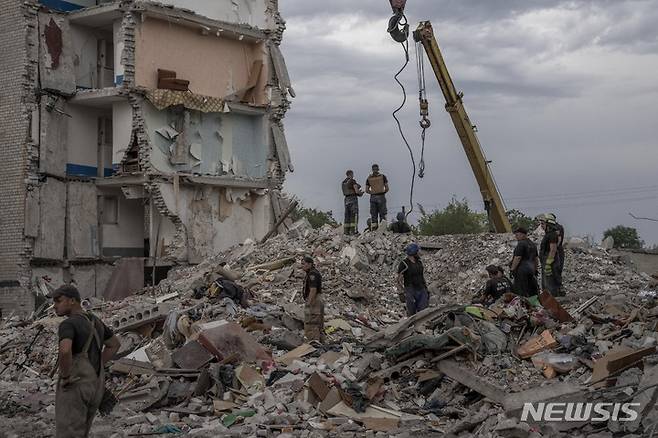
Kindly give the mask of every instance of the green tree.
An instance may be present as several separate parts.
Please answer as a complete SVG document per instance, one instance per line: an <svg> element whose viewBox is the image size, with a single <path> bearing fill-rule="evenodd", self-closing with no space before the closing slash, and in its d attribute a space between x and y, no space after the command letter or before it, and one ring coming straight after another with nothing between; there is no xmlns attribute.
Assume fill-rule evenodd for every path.
<svg viewBox="0 0 658 438"><path fill-rule="evenodd" d="M610 236L614 239L614 247L619 248L638 249L644 247L644 242L639 237L637 230L636 228L619 225L605 231L603 234L605 239Z"/></svg>
<svg viewBox="0 0 658 438"><path fill-rule="evenodd" d="M307 208L300 204L290 215L291 219L295 221L305 218L307 219L313 228L321 228L323 225L328 224L334 227L339 225L333 217L332 211L328 211L324 212L314 208Z"/></svg>
<svg viewBox="0 0 658 438"><path fill-rule="evenodd" d="M466 199L460 201L453 197L449 204L442 210L435 210L428 213L420 206L421 216L418 225L418 232L422 235L470 234L482 233L488 231L488 223L486 214L471 210Z"/></svg>
<svg viewBox="0 0 658 438"><path fill-rule="evenodd" d="M513 230L519 227L523 227L530 231L536 229L540 222L535 218L530 217L521 211L516 209L513 209L506 212L507 216L511 224Z"/></svg>

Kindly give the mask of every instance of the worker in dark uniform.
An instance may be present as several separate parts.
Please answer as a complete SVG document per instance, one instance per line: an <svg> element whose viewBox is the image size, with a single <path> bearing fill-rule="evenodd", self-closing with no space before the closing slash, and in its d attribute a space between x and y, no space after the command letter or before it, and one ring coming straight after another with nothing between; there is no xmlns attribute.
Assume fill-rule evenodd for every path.
<svg viewBox="0 0 658 438"><path fill-rule="evenodd" d="M346 170L346 177L341 184L344 197L345 212L344 223L344 234L349 235L354 235L358 233L358 197L362 196L363 194L361 187L354 178L354 174L352 170Z"/></svg>
<svg viewBox="0 0 658 438"><path fill-rule="evenodd" d="M324 304L321 296L322 292L322 277L316 268L313 259L306 255L302 260L302 268L306 273L304 281L303 297L305 301L304 320L304 333L307 340L314 340L324 342Z"/></svg>
<svg viewBox="0 0 658 438"><path fill-rule="evenodd" d="M397 221L392 223L389 228L393 233L400 234L404 234L412 232L411 228L406 221L405 212L398 212L396 216Z"/></svg>
<svg viewBox="0 0 658 438"><path fill-rule="evenodd" d="M120 343L110 328L94 315L87 313L82 309L80 294L75 287L68 285L59 288L51 294L57 316L68 316L60 324L58 329L59 347L58 361L59 365L59 374L56 389L55 414L56 422L56 438L80 438L88 436L94 418L102 400L104 391L104 364L116 354L120 347Z"/></svg>
<svg viewBox="0 0 658 438"><path fill-rule="evenodd" d="M472 303L479 303L488 306L494 303L506 293L512 292L512 283L505 275L502 267L494 265L490 265L486 267L489 278L484 288L481 292L479 296L474 299Z"/></svg>
<svg viewBox="0 0 658 438"><path fill-rule="evenodd" d="M548 290L554 297L562 296L561 286L562 284L559 266L561 264L558 249L559 239L559 232L556 226L556 222L551 216L546 216L544 221L540 222L545 233L540 245L539 255L542 268L542 290Z"/></svg>
<svg viewBox="0 0 658 438"><path fill-rule="evenodd" d="M557 221L556 215L553 213L547 213L546 216L547 219L553 221L555 224L555 228L558 234L558 247L557 249L559 257L559 263L556 267L561 280L565 262L565 252L564 247L565 231L564 227L559 223Z"/></svg>
<svg viewBox="0 0 658 438"><path fill-rule="evenodd" d="M514 280L513 286L513 290L516 294L527 297L538 295L539 291L538 283L536 278L539 266L539 262L536 245L528 237L528 230L523 227L518 227L514 232L517 241L517 245L514 251L510 269L511 274Z"/></svg>
<svg viewBox="0 0 658 438"><path fill-rule="evenodd" d="M387 213L386 198L385 196L389 189L387 177L379 172L379 166L376 164L372 164L372 174L366 179L366 191L370 196L370 210L372 222L372 230L377 229L380 222L386 220Z"/></svg>
<svg viewBox="0 0 658 438"><path fill-rule="evenodd" d="M399 291L404 291L405 302L408 316L411 316L428 307L429 301L429 294L426 282L424 276L424 268L421 260L419 256L420 248L418 244L412 243L405 248L406 258L399 263L397 271L397 282Z"/></svg>

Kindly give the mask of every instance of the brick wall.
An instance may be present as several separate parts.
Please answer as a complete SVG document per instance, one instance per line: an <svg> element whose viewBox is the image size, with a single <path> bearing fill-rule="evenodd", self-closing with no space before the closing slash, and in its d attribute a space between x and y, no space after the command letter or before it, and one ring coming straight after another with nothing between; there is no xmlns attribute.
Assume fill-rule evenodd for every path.
<svg viewBox="0 0 658 438"><path fill-rule="evenodd" d="M31 8L24 6L22 0L0 0L0 72L0 178L3 182L0 186L0 308L6 316L11 310L28 311L32 299L26 291L29 269L26 253L27 249L24 237L25 199L29 141L30 119L29 102L32 98L29 91L33 85L34 67L28 60L28 37L30 30L26 24L33 15Z"/></svg>

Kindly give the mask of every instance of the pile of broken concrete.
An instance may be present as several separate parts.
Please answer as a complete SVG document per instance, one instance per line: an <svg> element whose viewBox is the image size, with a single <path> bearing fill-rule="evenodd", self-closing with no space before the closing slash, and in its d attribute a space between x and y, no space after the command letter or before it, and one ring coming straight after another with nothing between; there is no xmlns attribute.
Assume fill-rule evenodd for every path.
<svg viewBox="0 0 658 438"><path fill-rule="evenodd" d="M395 289L395 268L407 243L417 238L378 232L348 238L330 226L314 230L301 221L288 232L260 244L249 241L196 266L176 269L162 283L119 302L105 302L89 299L84 304L108 323L121 339L122 349L110 366L107 386L119 400L111 414L96 419L92 435L117 437L149 435L232 436L400 436L579 437L644 436L650 434L658 416L658 362L656 352L658 313L655 277L636 272L621 255L606 250L579 246L567 250L564 298L556 299L545 293L533 300L509 294L487 308L470 302L484 284L483 269L490 264L506 265L516 243L511 235L484 235L419 237L431 295L431 307L407 319ZM43 311L26 320L6 319L0 331L0 411L6 432L18 436L52 436L57 324L62 320ZM303 341L300 256L312 254L324 279L326 341L322 344ZM599 404L612 413L566 422L559 412L570 401ZM239 296L217 293L217 283L238 285ZM626 418L620 408L631 403L636 418Z"/></svg>

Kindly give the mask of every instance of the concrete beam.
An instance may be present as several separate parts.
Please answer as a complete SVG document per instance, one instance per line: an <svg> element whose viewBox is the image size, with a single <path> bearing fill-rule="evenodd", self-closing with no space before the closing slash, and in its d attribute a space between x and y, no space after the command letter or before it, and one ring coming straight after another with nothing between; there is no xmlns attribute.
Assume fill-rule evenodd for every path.
<svg viewBox="0 0 658 438"><path fill-rule="evenodd" d="M68 103L83 106L99 108L107 108L111 109L114 102L127 101L127 97L120 94L119 88L113 87L100 89L86 90L78 91L72 98L68 100Z"/></svg>
<svg viewBox="0 0 658 438"><path fill-rule="evenodd" d="M250 115L263 116L267 114L267 108L264 106L257 106L247 105L239 103L227 102L228 106L231 112L239 113L241 114Z"/></svg>
<svg viewBox="0 0 658 438"><path fill-rule="evenodd" d="M273 187L267 179L255 179L251 180L247 179L239 179L223 177L188 176L182 179L182 184L195 185L203 185L217 187L244 188L253 189L265 189Z"/></svg>
<svg viewBox="0 0 658 438"><path fill-rule="evenodd" d="M101 187L117 187L135 185L141 185L149 181L147 176L142 174L132 175L117 176L106 178L102 178L96 179L96 186Z"/></svg>
<svg viewBox="0 0 658 438"><path fill-rule="evenodd" d="M78 11L72 12L68 14L69 21L73 24L86 26L94 28L98 28L110 25L116 20L122 17L123 13L120 7L119 3L112 3L86 8Z"/></svg>
<svg viewBox="0 0 658 438"><path fill-rule="evenodd" d="M142 12L151 17L167 21L174 21L178 24L183 26L195 28L210 34L219 34L218 36L244 41L258 42L267 40L265 32L247 25L240 25L212 19L198 15L192 12L175 8L159 6L148 2L137 1L133 10L136 12Z"/></svg>

